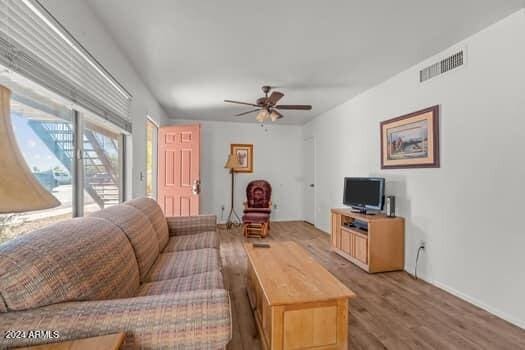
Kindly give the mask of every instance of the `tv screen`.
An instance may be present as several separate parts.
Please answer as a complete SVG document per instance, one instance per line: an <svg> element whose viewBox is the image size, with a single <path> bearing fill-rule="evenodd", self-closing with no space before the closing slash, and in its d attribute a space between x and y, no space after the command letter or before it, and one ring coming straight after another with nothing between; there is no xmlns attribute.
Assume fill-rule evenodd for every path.
<svg viewBox="0 0 525 350"><path fill-rule="evenodd" d="M343 204L362 210L370 209L373 210L382 210L384 197L384 186L385 182L384 178L345 178L344 187Z"/></svg>

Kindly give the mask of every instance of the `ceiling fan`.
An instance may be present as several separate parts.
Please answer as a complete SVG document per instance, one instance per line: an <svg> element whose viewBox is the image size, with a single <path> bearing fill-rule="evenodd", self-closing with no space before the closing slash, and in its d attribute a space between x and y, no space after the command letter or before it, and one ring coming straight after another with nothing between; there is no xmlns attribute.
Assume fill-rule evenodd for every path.
<svg viewBox="0 0 525 350"><path fill-rule="evenodd" d="M312 110L312 105L278 105L277 103L283 98L284 94L275 90L269 95L271 88L270 86L263 86L262 90L265 96L257 99L255 104L230 100L224 100L224 102L251 106L256 108L252 110L234 115L237 116L243 116L255 112L259 112L256 117L257 121L262 123L268 119L275 121L283 117L283 115L277 110Z"/></svg>

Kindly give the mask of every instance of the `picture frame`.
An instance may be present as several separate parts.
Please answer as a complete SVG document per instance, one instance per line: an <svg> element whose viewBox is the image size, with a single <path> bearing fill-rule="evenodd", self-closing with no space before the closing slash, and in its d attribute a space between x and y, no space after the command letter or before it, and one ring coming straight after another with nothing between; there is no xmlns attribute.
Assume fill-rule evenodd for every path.
<svg viewBox="0 0 525 350"><path fill-rule="evenodd" d="M384 121L380 123L381 153L381 169L433 168L440 168L439 139L439 118L440 112L439 105L431 107L398 117Z"/></svg>
<svg viewBox="0 0 525 350"><path fill-rule="evenodd" d="M238 168L232 169L238 173L253 173L253 144L231 144L230 149L230 153L236 156L239 162L242 166Z"/></svg>

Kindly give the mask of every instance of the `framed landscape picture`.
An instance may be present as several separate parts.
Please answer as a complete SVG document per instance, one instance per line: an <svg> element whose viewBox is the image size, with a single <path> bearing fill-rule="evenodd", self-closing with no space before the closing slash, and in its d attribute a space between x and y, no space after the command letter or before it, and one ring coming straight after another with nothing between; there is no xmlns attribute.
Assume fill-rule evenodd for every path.
<svg viewBox="0 0 525 350"><path fill-rule="evenodd" d="M235 155L242 166L234 169L235 172L239 172L252 173L253 171L253 144L231 144L231 148L230 153Z"/></svg>
<svg viewBox="0 0 525 350"><path fill-rule="evenodd" d="M399 117L381 122L380 126L381 138L381 169L417 168L436 168L440 166L439 153L439 106L434 106L429 108Z"/></svg>

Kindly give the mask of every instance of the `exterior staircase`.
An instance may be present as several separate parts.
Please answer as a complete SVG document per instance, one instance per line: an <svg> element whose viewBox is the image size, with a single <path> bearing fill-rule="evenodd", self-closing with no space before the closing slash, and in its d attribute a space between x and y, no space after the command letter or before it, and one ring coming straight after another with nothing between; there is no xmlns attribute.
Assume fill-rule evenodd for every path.
<svg viewBox="0 0 525 350"><path fill-rule="evenodd" d="M118 155L118 148L117 141L113 139L97 133L85 128L83 137L84 147L83 155L84 185L84 189L100 208L104 208L119 203L119 182L118 159L112 159L110 155L107 151L108 148L113 149ZM73 172L74 145L72 128L69 123L51 120L43 120L33 119L29 121L29 125L35 133L55 156L72 175Z"/></svg>

